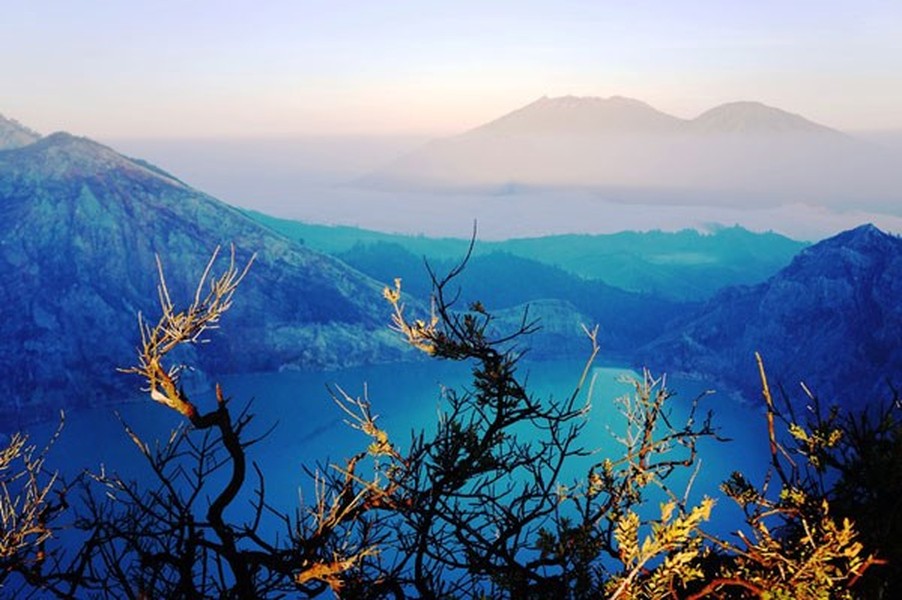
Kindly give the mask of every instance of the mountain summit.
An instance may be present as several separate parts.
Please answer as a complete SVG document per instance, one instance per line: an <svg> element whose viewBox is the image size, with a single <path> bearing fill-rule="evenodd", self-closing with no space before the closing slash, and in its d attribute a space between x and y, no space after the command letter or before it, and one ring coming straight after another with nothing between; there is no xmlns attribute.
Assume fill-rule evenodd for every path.
<svg viewBox="0 0 902 600"><path fill-rule="evenodd" d="M643 203L742 207L806 203L842 209L856 208L899 214L897 190L902 188L902 172L888 154L838 131L786 111L757 102L742 101L719 105L693 119L682 119L664 113L640 101L623 97L587 98L568 96L560 98L543 98L463 134L431 142L359 181L362 186L395 190L454 191L493 193L527 192L531 189L587 190L604 199L630 202L634 198Z"/></svg>
<svg viewBox="0 0 902 600"><path fill-rule="evenodd" d="M752 134L793 133L799 134L818 133L840 134L835 130L813 122L801 116L755 101L740 101L722 104L705 112L693 119L683 119L666 114L639 100L620 96L606 98L566 96L554 98L545 97L475 129L471 133L518 136L535 134L550 135L576 134L583 136L612 135L673 134L687 133L706 134L735 133Z"/></svg>
<svg viewBox="0 0 902 600"><path fill-rule="evenodd" d="M661 112L638 100L616 96L606 99L590 97L565 96L557 98L544 97L522 108L478 128L474 132L493 135L529 135L533 134L556 135L565 134L592 135L634 133L663 133L678 130L681 120Z"/></svg>
<svg viewBox="0 0 902 600"><path fill-rule="evenodd" d="M720 105L705 112L687 123L688 129L693 132L706 133L762 134L823 134L842 135L838 131L811 121L801 116L757 102L741 101Z"/></svg>
<svg viewBox="0 0 902 600"><path fill-rule="evenodd" d="M100 178L109 174L114 178L139 178L161 179L173 186L186 188L185 184L163 170L142 161L128 158L99 143L84 137L80 137L64 132L57 132L22 146L0 158L8 168L28 170L36 177L49 182L60 179L78 179L89 175L95 178Z"/></svg>
<svg viewBox="0 0 902 600"><path fill-rule="evenodd" d="M670 371L689 373L740 390L748 400L760 399L760 387L754 363L754 352L761 352L773 383L784 386L791 397L800 398L799 382L803 382L825 402L860 408L890 394L889 383L898 389L902 383L902 281L902 238L887 234L872 225L863 225L804 249L788 266L764 283L751 287L728 288L717 295L692 317L640 352L644 359Z"/></svg>
<svg viewBox="0 0 902 600"><path fill-rule="evenodd" d="M54 415L58 409L111 403L135 396L137 382L116 372L116 368L131 364L138 339L136 314L158 315L155 256L160 256L174 300L187 302L215 246L235 245L240 262L256 252L257 258L223 322L224 335L217 335L192 364L218 374L282 369L331 368L397 357L400 347L387 330L380 310L381 286L338 261L288 241L230 207L186 185L160 169L129 158L88 139L59 132L20 147L0 152L0 300L4 316L0 323L0 366L6 374L0 381L0 421L4 428Z"/></svg>

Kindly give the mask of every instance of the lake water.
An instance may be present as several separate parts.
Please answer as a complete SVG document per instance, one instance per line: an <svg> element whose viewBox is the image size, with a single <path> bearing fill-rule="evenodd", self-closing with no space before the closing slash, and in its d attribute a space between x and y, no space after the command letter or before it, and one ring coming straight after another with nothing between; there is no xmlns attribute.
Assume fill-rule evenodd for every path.
<svg viewBox="0 0 902 600"><path fill-rule="evenodd" d="M326 386L339 386L351 396L367 395L382 426L402 452L409 444L411 430L433 427L442 402L442 386L460 388L469 382L467 365L433 361L419 363L371 366L324 373L291 372L233 376L222 379L224 392L233 399L233 412L254 400L250 410L256 415L248 433L251 438L273 428L269 435L249 450L249 457L260 465L266 477L267 496L271 504L289 511L298 506L299 492L310 489L310 480L303 467L334 463L365 448L370 439L343 423L345 416L331 399ZM82 470L103 468L132 477L148 476L137 448L127 439L116 412L146 441L165 440L182 419L175 413L147 399L136 403L69 414L62 436L49 457L47 465L72 475ZM716 487L735 470L741 470L760 483L769 456L764 415L715 392L702 400L703 413L712 410L721 435L734 439L730 442L702 441L700 445L701 469L689 497L696 502L704 495L723 497ZM622 447L613 438L613 433L622 433L622 422L613 399L632 392L632 387L620 378L637 374L625 368L595 367L581 398L592 403L581 445L595 452L589 460L575 465L561 477L563 485L584 474L589 464L608 456L614 459L622 455ZM528 376L528 388L539 397L564 399L572 392L584 365L577 361L524 362L520 371ZM674 425L679 425L693 398L705 390L698 382L670 379L667 386L676 392L671 401ZM724 533L735 526L739 514L731 501L722 497L715 509L715 529ZM32 429L32 440L40 445L53 428L46 425ZM198 395L194 400L204 411L213 405L212 393ZM688 474L676 480L675 489L682 491Z"/></svg>

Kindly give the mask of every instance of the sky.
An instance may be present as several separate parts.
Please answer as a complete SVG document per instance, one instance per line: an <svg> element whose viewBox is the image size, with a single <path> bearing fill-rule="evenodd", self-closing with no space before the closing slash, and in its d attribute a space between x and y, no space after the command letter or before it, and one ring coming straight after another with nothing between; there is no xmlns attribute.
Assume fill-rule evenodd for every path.
<svg viewBox="0 0 902 600"><path fill-rule="evenodd" d="M744 99L761 101L846 131L902 129L902 3L897 0L726 0L550 1L518 0L441 2L384 0L166 0L117 2L112 0L6 0L0 7L0 54L3 58L0 112L46 134L60 129L95 138L138 137L173 138L321 135L447 135L463 132L546 95L625 96L639 98L664 111L687 119L722 102Z"/></svg>

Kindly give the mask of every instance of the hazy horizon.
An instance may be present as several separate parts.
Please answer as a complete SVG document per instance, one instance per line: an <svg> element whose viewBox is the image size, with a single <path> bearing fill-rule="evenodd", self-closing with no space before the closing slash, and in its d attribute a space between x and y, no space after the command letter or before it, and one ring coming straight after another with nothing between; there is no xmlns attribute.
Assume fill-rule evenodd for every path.
<svg viewBox="0 0 902 600"><path fill-rule="evenodd" d="M515 211L505 195L448 193L443 196L359 190L352 183L433 139L459 135L546 96L630 97L685 120L716 106L739 100L759 101L847 133L866 132L902 159L902 154L902 5L878 0L727 3L703 0L675 3L659 0L622 3L573 0L436 3L275 1L267 3L157 0L129 2L38 0L6 7L0 29L0 49L7 57L0 113L44 134L62 130L101 141L126 154L151 161L193 186L234 205L313 222L356 225L389 231L466 236L473 219L480 219L485 237L634 229L700 227L710 222L778 230L807 240L828 235L864 219L898 232L900 214L879 214L866 200L826 210L813 198L784 189L783 206L746 206L745 196L730 198L731 206L713 206L704 196L678 196L653 199L654 189L601 195L575 190L522 194Z"/></svg>
<svg viewBox="0 0 902 600"><path fill-rule="evenodd" d="M40 0L6 6L0 29L0 48L7 57L0 112L45 133L62 130L90 137L215 137L329 134L393 134L439 136L459 133L544 95L625 96L638 98L676 116L688 119L713 106L734 100L758 100L845 131L902 128L902 5L879 0L730 3L703 0L675 3L659 0L622 3L570 0L437 3L274 1L262 5L244 0L224 4L207 0L189 3L166 0L128 2Z"/></svg>
<svg viewBox="0 0 902 600"><path fill-rule="evenodd" d="M480 239L491 240L568 233L612 233L623 230L674 230L738 224L754 231L776 231L800 240L815 241L869 221L889 232L902 233L902 217L853 209L839 212L799 202L783 206L718 207L690 201L684 206L655 204L653 192L638 190L626 198L604 200L589 191L539 191L518 196L516 211L512 212L513 196L493 193L390 191L366 189L350 185L354 180L390 163L393 159L419 147L426 139L415 137L345 136L335 137L301 136L292 138L218 139L112 139L100 140L129 156L143 158L169 171L192 186L230 204L284 218L329 225L347 225L393 233L464 238L470 236L474 219L478 221ZM902 158L902 136L898 137L896 155Z"/></svg>

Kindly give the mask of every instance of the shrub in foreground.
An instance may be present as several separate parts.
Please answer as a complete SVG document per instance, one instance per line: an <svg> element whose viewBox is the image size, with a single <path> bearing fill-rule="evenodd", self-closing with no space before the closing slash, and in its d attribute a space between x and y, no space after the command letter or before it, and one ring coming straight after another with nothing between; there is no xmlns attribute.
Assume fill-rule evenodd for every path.
<svg viewBox="0 0 902 600"><path fill-rule="evenodd" d="M126 426L125 430L153 473L152 481L133 481L101 470L65 487L37 476L43 471L16 437L0 466L3 527L0 584L21 594L111 598L229 598L310 597L325 593L344 598L851 598L878 560L862 546L854 521L860 486L870 490L861 462L869 462L867 438L877 434L861 426L861 440L822 416L804 425L776 408L759 358L770 445L771 471L761 486L737 472L721 488L746 516L729 540L706 533L705 524L717 507L714 498L692 499L685 482L698 466L698 441L718 437L710 415L701 415L697 397L682 420L676 422L667 390L647 372L634 384L634 393L618 400L624 426L617 434L622 452L598 457L583 434L589 409L582 392L598 349L595 331L586 329L590 357L571 395L557 400L533 396L518 369L524 338L538 327L526 314L514 332L498 332L490 312L480 304L457 307L453 284L467 260L444 277L433 275L432 312L413 319L405 313L399 281L385 291L396 329L410 345L438 360L464 361L471 366L472 382L466 389L446 391L436 426L416 431L404 444L379 427L368 400L334 390L335 402L362 436L361 451L337 465L312 470L316 493L311 506L273 507L267 501L264 468L252 461L249 410L237 410L217 385L215 405L205 410L191 401L179 384L180 367L171 357L178 346L196 343L221 320L250 264L239 269L233 255L222 275L213 276L216 254L201 279L192 302L184 309L172 302L160 267L161 318L153 323L140 319L141 340L135 365L126 370L143 378L151 399L182 415L186 423L161 444L149 445ZM239 498L252 504L249 519L228 518ZM79 542L68 552L48 538L53 532ZM819 477L829 467L842 473L835 488ZM80 498L68 510L64 498L77 490ZM49 505L46 498L57 488L62 501Z"/></svg>

